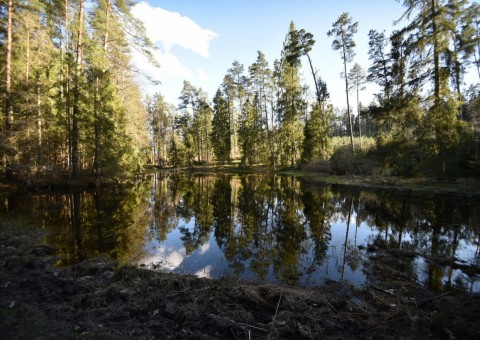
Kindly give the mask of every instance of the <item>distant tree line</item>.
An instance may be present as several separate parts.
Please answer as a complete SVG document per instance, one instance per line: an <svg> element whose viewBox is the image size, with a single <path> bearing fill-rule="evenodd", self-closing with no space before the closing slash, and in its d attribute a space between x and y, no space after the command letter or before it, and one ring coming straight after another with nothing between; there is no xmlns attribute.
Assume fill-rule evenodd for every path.
<svg viewBox="0 0 480 340"><path fill-rule="evenodd" d="M118 0L97 0L86 3L82 0L1 0L0 7L1 78L3 114L0 123L0 168L7 177L62 173L74 178L82 174L119 175L138 171L148 162L158 166L184 167L202 163L239 161L246 166L264 166L273 169L320 162L329 163L333 169L349 173L385 173L405 176L426 175L441 178L480 174L478 118L480 105L480 84L463 87L466 70L475 70L480 78L480 6L476 2L464 0L404 0L405 10L391 35L372 30L369 34L369 50L370 64L365 71L355 60L357 25L348 13L341 14L327 33L343 62L342 75L345 82L346 111L337 110L330 104L327 84L319 77L311 50L315 43L313 34L290 23L279 58L270 66L261 50L250 67L234 61L212 99L200 88L185 80L177 107L167 104L159 92L143 101L134 75L139 72L131 62L132 50L140 51L155 64L152 55L153 46L146 36L142 24L129 13L134 1ZM367 107L361 104L361 94L366 82L379 84L381 90ZM314 89L306 87L303 76L311 77ZM348 138L348 144L338 141L338 137ZM357 112L352 112L352 102L356 102ZM308 71L302 75L302 62Z"/></svg>
<svg viewBox="0 0 480 340"><path fill-rule="evenodd" d="M347 12L342 14L327 33L332 40L332 48L339 51L343 63L342 76L345 80L346 112L332 108L327 85L317 74L310 51L315 42L312 34L296 27L292 21L284 42L280 58L270 68L263 53L259 51L257 58L247 69L237 61L232 62L211 104L202 90L185 81L179 107L167 109L161 95L156 95L149 103L153 131L168 130L168 138L155 138L158 150L164 150L155 163L185 166L212 161L229 162L236 160L247 166L289 167L321 160L339 160L346 172L372 172L366 164L376 163L376 171L405 176L424 174L441 178L460 175L480 175L478 118L479 118L480 85L471 85L467 90L463 90L464 77L468 69L477 71L480 78L480 5L464 0L406 0L403 4L406 10L397 23L398 29L389 36L374 30L369 31L369 55L371 63L366 71L357 63L350 67L355 57L357 25ZM363 107L360 100L361 93L367 82L379 84L381 90L370 105ZM300 75L302 62L306 62L315 86L313 100ZM349 137L349 147L336 147L333 137ZM364 147L361 139L365 136L375 141ZM351 104L355 100L357 105L356 115L352 113ZM168 125L162 128L157 124L161 120ZM169 119L158 119L164 112Z"/></svg>

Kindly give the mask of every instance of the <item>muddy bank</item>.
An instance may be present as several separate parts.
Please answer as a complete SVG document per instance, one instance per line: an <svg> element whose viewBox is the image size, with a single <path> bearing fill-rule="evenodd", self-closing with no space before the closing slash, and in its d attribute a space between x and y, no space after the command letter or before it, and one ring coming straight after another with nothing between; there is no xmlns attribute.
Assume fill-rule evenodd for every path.
<svg viewBox="0 0 480 340"><path fill-rule="evenodd" d="M265 167L254 168L225 166L198 166L189 168L183 168L149 169L149 172L130 178L116 178L102 177L97 179L92 175L85 175L75 179L70 179L68 175L58 176L48 176L28 179L19 179L10 180L0 177L0 191L7 192L65 190L94 188L98 186L105 186L131 183L138 179L146 177L153 173L168 174L186 173L207 174L270 174L289 175L309 181L327 184L373 188L383 188L403 190L434 192L459 193L467 195L480 195L480 180L472 178L459 178L448 181L440 181L433 178L404 178L393 176L367 176L357 175L353 176L341 175L335 175L330 173L291 169L292 170L280 170L272 171Z"/></svg>
<svg viewBox="0 0 480 340"><path fill-rule="evenodd" d="M65 269L55 268L55 249L38 244L29 236L14 231L0 232L0 325L4 339L52 338L57 339L79 338L94 339L152 339L175 338L207 339L218 338L246 339L265 338L275 339L320 338L480 338L480 295L434 294L413 283L401 275L401 262L396 268L385 255L379 255L378 266L368 269L384 276L387 266L396 276L397 284L394 289L378 287L373 283L360 290L345 284L332 282L318 288L303 288L241 282L228 280L211 280L171 274L165 274L129 267L122 267L104 257L89 260Z"/></svg>
<svg viewBox="0 0 480 340"><path fill-rule="evenodd" d="M67 173L62 175L54 176L33 177L29 179L21 178L17 178L10 180L0 177L0 193L6 193L25 192L29 191L34 192L47 192L57 190L84 190L101 186L109 186L129 183L135 180L135 178L127 178L123 179L106 177L96 178L92 175L83 175L75 179L71 179Z"/></svg>

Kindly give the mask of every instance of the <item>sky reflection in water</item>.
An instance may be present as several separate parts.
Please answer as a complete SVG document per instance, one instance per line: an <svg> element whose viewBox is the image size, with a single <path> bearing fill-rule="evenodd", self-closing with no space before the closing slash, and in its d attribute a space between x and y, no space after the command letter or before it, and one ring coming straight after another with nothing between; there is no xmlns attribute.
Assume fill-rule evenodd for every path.
<svg viewBox="0 0 480 340"><path fill-rule="evenodd" d="M202 277L216 278L227 276L248 280L310 286L324 283L326 279L339 281L343 279L358 286L375 279L367 277L365 266L370 259L371 249L390 247L412 251L418 254L411 265L412 275L428 286L456 286L461 289L479 290L478 278L470 278L460 270L447 266L441 267L424 260L433 257L444 257L466 264L478 263L479 256L477 247L478 237L478 216L472 209L473 199L443 194L417 194L397 191L342 188L303 182L290 177L248 176L194 176L158 178L152 192L150 213L156 217L148 229L145 250L146 254L138 263L153 269L192 274Z"/></svg>
<svg viewBox="0 0 480 340"><path fill-rule="evenodd" d="M426 193L381 189L371 189L318 184L287 176L245 175L241 176L227 175L198 176L194 175L159 175L130 187L103 187L96 191L61 193L9 193L0 195L0 225L12 225L39 229L46 232L45 242L57 248L58 266L66 266L104 254L122 263L134 263L158 270L192 274L212 278L227 276L247 280L311 286L322 284L326 280L344 280L359 286L367 284L388 286L388 266L401 266L401 274L436 291L455 289L480 292L478 272L480 261L479 241L480 237L480 198L460 195ZM393 261L381 271L370 270L379 263L378 258L386 250L392 254Z"/></svg>

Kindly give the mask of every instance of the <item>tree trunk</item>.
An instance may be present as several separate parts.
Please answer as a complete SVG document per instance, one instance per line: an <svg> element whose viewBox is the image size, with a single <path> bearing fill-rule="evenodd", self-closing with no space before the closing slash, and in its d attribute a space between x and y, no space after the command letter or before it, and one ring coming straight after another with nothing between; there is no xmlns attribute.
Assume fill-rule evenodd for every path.
<svg viewBox="0 0 480 340"><path fill-rule="evenodd" d="M73 111L72 118L72 178L77 178L79 174L79 164L78 149L79 129L78 124L80 93L80 83L81 69L83 46L83 26L84 4L83 0L80 0L79 5L79 24L77 37L76 58L76 70L74 86Z"/></svg>
<svg viewBox="0 0 480 340"><path fill-rule="evenodd" d="M37 160L38 166L42 166L43 164L42 150L43 136L42 129L43 131L43 120L41 108L41 88L39 79L37 79L37 134L38 138L37 143Z"/></svg>
<svg viewBox="0 0 480 340"><path fill-rule="evenodd" d="M475 64L477 69L477 73L480 81L480 40L477 34L476 45L476 50L474 49L474 53ZM480 22L479 20L476 20L475 25L475 32L480 32L479 22Z"/></svg>
<svg viewBox="0 0 480 340"><path fill-rule="evenodd" d="M316 92L317 100L319 107L321 104L321 97L320 92L317 81L316 75L314 71L310 56L309 55L308 53L305 53L307 57L310 67L312 75L314 80Z"/></svg>
<svg viewBox="0 0 480 340"><path fill-rule="evenodd" d="M98 75L95 76L94 97L94 141L95 145L94 156L94 170L96 183L97 187L99 185L100 165L99 167L100 141L100 134L98 101L99 91L99 80Z"/></svg>
<svg viewBox="0 0 480 340"><path fill-rule="evenodd" d="M434 73L434 103L435 109L439 109L440 103L440 73L439 58L439 54L438 47L439 47L437 27L436 20L436 4L435 0L431 0L431 6L432 24L433 46L433 51Z"/></svg>
<svg viewBox="0 0 480 340"><path fill-rule="evenodd" d="M434 114L437 115L437 120L442 119L441 114L440 82L440 63L438 34L436 18L437 14L437 9L436 0L431 0L432 29L433 43L433 51L434 73ZM440 151L439 158L439 165L438 174L441 179L444 179L446 174L446 148L442 139L438 134L439 134L438 128L436 128L436 142L439 147Z"/></svg>
<svg viewBox="0 0 480 340"><path fill-rule="evenodd" d="M6 96L5 127L6 147L5 164L6 168L5 173L7 178L12 178L13 174L13 162L11 148L12 148L11 141L11 136L13 121L13 109L11 99L11 60L12 38L12 28L13 6L13 1L9 0L8 3L7 35L6 56L6 81L5 92Z"/></svg>
<svg viewBox="0 0 480 340"><path fill-rule="evenodd" d="M64 7L65 5L65 15L64 19L65 23L65 66L64 64L65 70L65 121L67 134L66 137L66 148L67 152L66 159L66 169L69 168L71 172L71 170L72 138L70 131L71 131L71 122L70 89L70 72L69 33L69 14L68 16L69 1L65 0Z"/></svg>
<svg viewBox="0 0 480 340"><path fill-rule="evenodd" d="M101 120L100 118L101 114L99 107L100 97L100 77L104 77L106 70L105 68L101 70L101 72L97 70L95 73L94 86L95 86L94 93L94 141L95 145L94 156L94 169L96 186L100 185L101 166L100 162L101 146L101 128L100 124ZM110 6L110 0L108 0L106 5L105 14L105 28L103 40L103 50L106 55L106 51L107 53L108 35L109 14Z"/></svg>
<svg viewBox="0 0 480 340"><path fill-rule="evenodd" d="M348 86L347 67L347 59L346 55L345 44L343 44L343 55L344 67L345 87L347 103L347 111L349 123L350 145L351 143L351 160L353 163L355 149L354 145L353 132L352 120L350 111L349 98Z"/></svg>
<svg viewBox="0 0 480 340"><path fill-rule="evenodd" d="M360 151L362 148L362 141L361 124L360 108L359 95L359 91L358 80L357 83L356 89L357 101L357 109L358 123L359 135L359 139Z"/></svg>

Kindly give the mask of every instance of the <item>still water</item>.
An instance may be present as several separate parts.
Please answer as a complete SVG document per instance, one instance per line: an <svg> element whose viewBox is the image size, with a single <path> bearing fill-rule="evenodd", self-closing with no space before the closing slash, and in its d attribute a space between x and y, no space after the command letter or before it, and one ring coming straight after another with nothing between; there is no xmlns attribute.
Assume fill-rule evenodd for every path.
<svg viewBox="0 0 480 340"><path fill-rule="evenodd" d="M91 192L9 195L1 197L0 219L4 222L13 222L40 228L47 232L45 241L57 248L60 259L57 265L67 265L103 254L124 263L134 264L154 270L193 274L201 277L216 278L225 276L254 281L310 286L323 284L326 280L347 281L355 285L378 284L378 279L370 271L379 249L397 249L407 254L406 275L434 290L459 289L474 292L480 291L480 278L466 268L480 265L480 198L476 197L380 189L368 189L313 183L288 176L236 175L156 175L149 179L129 188L106 188Z"/></svg>

